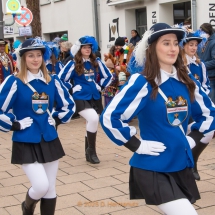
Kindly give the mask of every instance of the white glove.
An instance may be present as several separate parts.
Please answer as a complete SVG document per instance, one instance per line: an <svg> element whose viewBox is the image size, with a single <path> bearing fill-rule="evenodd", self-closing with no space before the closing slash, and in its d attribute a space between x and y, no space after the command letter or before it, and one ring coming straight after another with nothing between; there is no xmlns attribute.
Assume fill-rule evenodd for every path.
<svg viewBox="0 0 215 215"><path fill-rule="evenodd" d="M49 116L48 120L49 124L54 126L54 128L56 124L54 119L53 118Z"/></svg>
<svg viewBox="0 0 215 215"><path fill-rule="evenodd" d="M33 122L33 119L29 117L27 117L21 120L17 121L18 122L20 123L20 130L24 130L25 128L30 127Z"/></svg>
<svg viewBox="0 0 215 215"><path fill-rule="evenodd" d="M81 85L75 85L77 86L73 87L73 93L75 93L77 91L81 91L82 87Z"/></svg>
<svg viewBox="0 0 215 215"><path fill-rule="evenodd" d="M186 136L186 137L191 149L195 147L196 145L195 141L194 140L194 139L189 136Z"/></svg>
<svg viewBox="0 0 215 215"><path fill-rule="evenodd" d="M101 92L101 87L96 83L95 82L96 87L99 92Z"/></svg>
<svg viewBox="0 0 215 215"><path fill-rule="evenodd" d="M140 154L144 154L157 156L161 154L157 152L164 152L166 148L163 143L157 141L153 141L143 140L141 138L141 143L139 147L136 152L136 153Z"/></svg>
<svg viewBox="0 0 215 215"><path fill-rule="evenodd" d="M214 135L214 131L212 131L206 134L204 134L204 137L200 140L201 142L206 144L210 142L213 138Z"/></svg>

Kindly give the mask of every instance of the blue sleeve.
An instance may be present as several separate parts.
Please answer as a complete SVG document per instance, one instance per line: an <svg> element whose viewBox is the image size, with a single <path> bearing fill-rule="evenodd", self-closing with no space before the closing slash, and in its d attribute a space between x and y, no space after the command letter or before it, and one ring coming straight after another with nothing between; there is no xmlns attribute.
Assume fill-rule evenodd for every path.
<svg viewBox="0 0 215 215"><path fill-rule="evenodd" d="M16 118L14 114L11 111L13 104L17 96L17 81L15 77L11 75L12 76L8 76L0 86L0 130L4 132L7 132L11 130L12 122L14 122Z"/></svg>
<svg viewBox="0 0 215 215"><path fill-rule="evenodd" d="M208 74L206 70L205 64L202 62L201 61L202 73L203 78L202 85L202 86L205 91L207 95L209 94L211 89L210 84L209 77L208 79Z"/></svg>
<svg viewBox="0 0 215 215"><path fill-rule="evenodd" d="M64 66L59 60L57 63L56 61L55 68L55 73L58 75L63 68Z"/></svg>
<svg viewBox="0 0 215 215"><path fill-rule="evenodd" d="M64 84L68 89L68 90L72 88L72 84L70 84L70 79L72 79L75 71L74 72L75 65L74 61L69 61L63 68L58 75L59 78Z"/></svg>
<svg viewBox="0 0 215 215"><path fill-rule="evenodd" d="M143 109L150 95L148 82L146 80L142 75L138 74L133 74L130 78L128 82L120 92L115 96L111 102L103 112L100 118L101 125L104 131L111 140L118 145L124 145L132 139L132 138L137 132L135 126L129 126L128 122L135 116L139 113L141 109Z"/></svg>
<svg viewBox="0 0 215 215"><path fill-rule="evenodd" d="M61 120L62 123L66 123L70 122L70 120L76 109L74 101L72 97L69 93L67 89L60 80L57 75L53 75L53 76L55 83L56 90L55 93L55 100L57 104L55 110L53 114L52 114L54 118L57 117Z"/></svg>
<svg viewBox="0 0 215 215"><path fill-rule="evenodd" d="M206 136L208 133L213 132L214 132L215 128L215 107L213 103L202 88L201 87L200 83L191 75L190 74L191 79L196 83L195 94L195 101L191 103L191 111L192 117L195 122L192 124L191 129L192 130L197 130L202 133Z"/></svg>
<svg viewBox="0 0 215 215"><path fill-rule="evenodd" d="M211 47L210 51L211 50L210 56L211 60L207 61L204 62L207 69L207 70L211 70L215 68L215 44Z"/></svg>
<svg viewBox="0 0 215 215"><path fill-rule="evenodd" d="M112 74L110 70L103 64L100 58L97 58L97 60L99 67L100 82L99 84L100 86L105 87L109 86L112 81Z"/></svg>

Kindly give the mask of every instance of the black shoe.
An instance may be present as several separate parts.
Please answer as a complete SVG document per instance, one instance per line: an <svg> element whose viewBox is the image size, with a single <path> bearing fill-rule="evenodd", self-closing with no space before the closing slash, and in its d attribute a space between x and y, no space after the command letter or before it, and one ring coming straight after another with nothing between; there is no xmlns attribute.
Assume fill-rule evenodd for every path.
<svg viewBox="0 0 215 215"><path fill-rule="evenodd" d="M26 198L24 202L22 202L21 206L23 213L23 215L33 215L34 213L35 208L37 203L39 200L35 200L30 197L28 193L26 194Z"/></svg>
<svg viewBox="0 0 215 215"><path fill-rule="evenodd" d="M96 153L96 138L97 132L93 133L88 131L87 132L88 148L86 150L86 160L93 164L97 164L100 163L100 159L99 161L97 154Z"/></svg>
<svg viewBox="0 0 215 215"><path fill-rule="evenodd" d="M199 171L197 171L193 168L192 170L194 178L196 178L194 179L199 181L200 180L200 176L198 172Z"/></svg>

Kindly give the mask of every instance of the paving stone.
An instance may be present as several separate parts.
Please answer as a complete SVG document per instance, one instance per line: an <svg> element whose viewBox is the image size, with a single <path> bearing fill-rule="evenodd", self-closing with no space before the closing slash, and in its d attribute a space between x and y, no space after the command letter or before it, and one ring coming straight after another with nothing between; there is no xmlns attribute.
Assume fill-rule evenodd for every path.
<svg viewBox="0 0 215 215"><path fill-rule="evenodd" d="M82 182L93 189L97 189L99 188L112 186L117 184L121 184L122 182L112 177L105 177L97 179L96 179L84 181Z"/></svg>
<svg viewBox="0 0 215 215"><path fill-rule="evenodd" d="M1 187L0 190L0 197L5 197L10 196L12 195L26 192L26 189L23 185L19 184L20 185L15 185L7 187Z"/></svg>
<svg viewBox="0 0 215 215"><path fill-rule="evenodd" d="M80 194L91 201L97 201L109 198L123 195L123 193L119 191L112 187L104 187L106 188L94 189L96 190L81 192Z"/></svg>
<svg viewBox="0 0 215 215"><path fill-rule="evenodd" d="M95 178L99 178L108 176L112 176L120 174L124 173L123 172L114 168L109 168L105 169L102 169L93 171L89 171L88 174L94 176Z"/></svg>

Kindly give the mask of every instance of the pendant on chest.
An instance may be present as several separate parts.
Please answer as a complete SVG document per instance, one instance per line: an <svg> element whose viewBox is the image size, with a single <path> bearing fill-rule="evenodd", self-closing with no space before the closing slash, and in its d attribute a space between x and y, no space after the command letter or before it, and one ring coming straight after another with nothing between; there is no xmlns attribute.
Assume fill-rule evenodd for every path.
<svg viewBox="0 0 215 215"><path fill-rule="evenodd" d="M165 102L167 113L167 118L169 123L173 126L178 126L182 124L185 120L187 117L188 113L188 109L187 100L182 97L183 96L178 96L174 101L172 97L168 97L168 101L166 102Z"/></svg>
<svg viewBox="0 0 215 215"><path fill-rule="evenodd" d="M40 94L36 92L34 92L34 94L32 96L32 108L35 113L40 114L44 114L47 110L49 106L49 96L45 93L43 92Z"/></svg>

